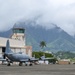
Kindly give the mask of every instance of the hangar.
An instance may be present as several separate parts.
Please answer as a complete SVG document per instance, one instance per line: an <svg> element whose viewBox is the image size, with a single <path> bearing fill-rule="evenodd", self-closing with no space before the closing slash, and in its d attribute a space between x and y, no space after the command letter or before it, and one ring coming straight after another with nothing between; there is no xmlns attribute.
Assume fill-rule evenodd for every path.
<svg viewBox="0 0 75 75"><path fill-rule="evenodd" d="M20 52L30 55L28 56L32 56L32 46L26 46L25 39L25 29L23 28L13 28L12 31L13 32L11 36L10 37L10 38L8 38L0 37L0 54L2 54L5 59L4 53L6 48L6 43L8 39L9 39L10 43L11 50L16 53L19 52Z"/></svg>

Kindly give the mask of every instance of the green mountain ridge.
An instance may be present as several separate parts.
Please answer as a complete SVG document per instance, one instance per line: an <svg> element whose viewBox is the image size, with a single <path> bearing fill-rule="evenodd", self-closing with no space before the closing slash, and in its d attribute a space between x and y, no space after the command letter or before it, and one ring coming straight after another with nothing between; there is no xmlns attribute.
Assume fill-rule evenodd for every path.
<svg viewBox="0 0 75 75"><path fill-rule="evenodd" d="M75 51L75 38L74 38L67 33L59 27L58 27L54 24L49 23L51 24L49 25L54 25L54 27L50 29L48 29L39 24L38 24L35 22L34 21L30 22L26 21L28 22L22 22L15 25L13 26L16 27L21 27L25 28L26 32L25 33L26 41L26 45L32 46L34 52L35 51L40 51L41 50L40 46L39 46L41 41L45 41L46 43L46 47L44 48L45 52L46 50L54 52L61 51ZM0 36L5 37L9 37L11 34L12 33L12 29L9 30L5 32L0 32Z"/></svg>
<svg viewBox="0 0 75 75"><path fill-rule="evenodd" d="M71 42L65 39L59 38L57 39L52 42L47 44L47 47L51 49L51 50L55 50L55 49L59 51L61 50L62 51L74 51L75 49L75 45Z"/></svg>

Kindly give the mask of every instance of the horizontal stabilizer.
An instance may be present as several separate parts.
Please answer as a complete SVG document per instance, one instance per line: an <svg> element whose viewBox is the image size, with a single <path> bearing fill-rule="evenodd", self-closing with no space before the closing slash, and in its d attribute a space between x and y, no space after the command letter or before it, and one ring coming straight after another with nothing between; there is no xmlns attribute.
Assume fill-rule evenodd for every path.
<svg viewBox="0 0 75 75"><path fill-rule="evenodd" d="M0 61L6 61L6 59L0 59Z"/></svg>

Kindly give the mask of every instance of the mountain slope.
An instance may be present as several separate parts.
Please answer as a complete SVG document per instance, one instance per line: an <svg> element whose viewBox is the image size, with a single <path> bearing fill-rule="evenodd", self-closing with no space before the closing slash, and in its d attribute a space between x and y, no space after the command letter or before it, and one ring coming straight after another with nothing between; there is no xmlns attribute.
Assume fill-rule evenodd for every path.
<svg viewBox="0 0 75 75"><path fill-rule="evenodd" d="M57 52L55 51L61 51L59 50L66 51L74 51L75 49L75 39L60 28L53 24L51 24L55 26L54 27L50 29L46 29L48 28L41 26L43 25L38 24L35 22L31 22L27 21L29 22L22 22L15 25L14 27L21 27L25 28L26 32L25 31L26 39L26 43L27 45L31 45L33 48L33 50L39 51L40 50L40 46L39 48L40 41L45 41L47 45L48 46L44 49L46 50L53 51ZM0 32L0 36L7 37L9 37L12 32L12 29L8 30L10 31L4 32Z"/></svg>

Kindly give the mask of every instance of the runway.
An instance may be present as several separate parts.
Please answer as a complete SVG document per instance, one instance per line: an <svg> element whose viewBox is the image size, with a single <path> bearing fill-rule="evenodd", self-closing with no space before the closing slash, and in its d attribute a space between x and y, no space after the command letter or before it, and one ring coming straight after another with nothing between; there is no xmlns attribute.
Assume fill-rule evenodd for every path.
<svg viewBox="0 0 75 75"><path fill-rule="evenodd" d="M50 65L52 64L48 65L36 65L30 66L26 66L22 65L24 66L12 65L13 66L0 65L0 75L75 75L75 65L55 65L57 64L53 65L54 64Z"/></svg>

